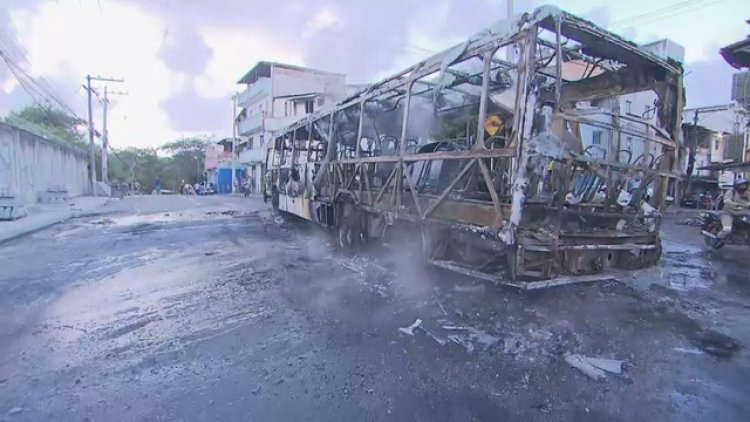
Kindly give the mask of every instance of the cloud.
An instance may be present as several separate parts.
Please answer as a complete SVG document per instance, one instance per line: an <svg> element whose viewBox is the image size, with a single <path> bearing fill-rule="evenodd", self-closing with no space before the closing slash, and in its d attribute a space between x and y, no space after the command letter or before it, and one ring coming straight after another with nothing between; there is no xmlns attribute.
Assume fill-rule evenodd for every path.
<svg viewBox="0 0 750 422"><path fill-rule="evenodd" d="M732 75L737 71L730 66L717 54L717 57L705 60L690 62L685 65L686 73L684 79L687 95L687 106L692 107L696 107L727 103L730 101Z"/></svg>
<svg viewBox="0 0 750 422"><path fill-rule="evenodd" d="M202 74L206 69L206 67L213 54L213 50L207 46L203 38L197 29L192 26L180 26L176 27L168 28L164 36L164 44L160 52L159 56L166 65L172 70L182 73L186 73L190 75Z"/></svg>
<svg viewBox="0 0 750 422"><path fill-rule="evenodd" d="M193 131L212 132L221 137L229 134L228 120L231 94L243 88L235 82L259 60L272 60L345 73L349 82L373 82L467 38L497 20L505 18L505 2L492 0L436 0L429 2L394 0L359 1L337 0L288 0L270 3L264 0L224 0L212 3L174 0L80 1L2 0L9 6L0 9L0 41L14 34L27 52L29 68L36 77L44 77L81 115L85 114L84 92L79 88L87 73L126 77L126 83L120 89L130 91L130 96L119 98L112 110L110 131L113 144L156 145ZM671 20L671 24L627 27L617 31L639 42L652 41L644 36L672 37L687 46L689 76L685 79L690 104L728 101L731 70L725 66L714 50L706 50L706 40L690 38L695 31L683 21ZM579 0L559 0L562 7L602 25L652 9L646 0L636 0L634 5L616 3L592 7L590 2ZM7 93L0 102L0 113L19 102L23 94L0 65L0 88ZM544 0L516 3L517 14L540 5ZM735 37L732 31L716 42ZM710 33L712 21L705 21L706 31Z"/></svg>
<svg viewBox="0 0 750 422"><path fill-rule="evenodd" d="M192 84L185 84L182 90L168 97L160 102L161 109L165 111L171 127L177 131L190 133L207 132L215 133L222 131L222 122L228 134L231 129L232 108L229 99L219 98L207 98L199 95Z"/></svg>
<svg viewBox="0 0 750 422"><path fill-rule="evenodd" d="M312 33L331 27L339 23L339 18L331 9L327 8L323 8L316 12L312 19L308 22L307 27L308 31Z"/></svg>

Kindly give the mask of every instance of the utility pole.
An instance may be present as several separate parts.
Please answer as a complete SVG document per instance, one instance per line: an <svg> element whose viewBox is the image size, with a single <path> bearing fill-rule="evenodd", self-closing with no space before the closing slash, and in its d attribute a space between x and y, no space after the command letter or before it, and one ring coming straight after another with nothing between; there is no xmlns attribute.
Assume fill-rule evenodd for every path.
<svg viewBox="0 0 750 422"><path fill-rule="evenodd" d="M108 133L107 124L108 98L107 91L108 87L105 85L103 96L103 109L102 132L102 141L101 164L101 175L103 183L108 184L108 164L107 160L108 148Z"/></svg>
<svg viewBox="0 0 750 422"><path fill-rule="evenodd" d="M108 185L108 157L109 141L107 124L108 106L109 101L108 92L108 88L105 84L102 101L103 105L102 136L102 145L101 166L102 182ZM127 95L127 92L110 92L114 95Z"/></svg>
<svg viewBox="0 0 750 422"><path fill-rule="evenodd" d="M89 151L89 164L88 168L89 188L90 193L92 196L96 194L94 186L96 181L95 162L94 126L93 121L93 114L91 96L93 90L91 86L91 81L124 82L124 79L107 78L105 77L87 75L85 88L87 92L88 112ZM103 173L103 178L107 177Z"/></svg>
<svg viewBox="0 0 750 422"><path fill-rule="evenodd" d="M86 76L87 83L86 88L87 92L88 114L88 124L89 146L89 160L88 171L89 189L90 195L94 196L95 194L94 188L95 178L94 139L94 131L92 111L92 107L91 94L92 90L91 85L91 75Z"/></svg>
<svg viewBox="0 0 750 422"><path fill-rule="evenodd" d="M231 192L234 194L236 191L235 184L236 178L237 156L236 157L237 131L237 125L236 121L237 111L237 94L232 95L232 153L232 175Z"/></svg>

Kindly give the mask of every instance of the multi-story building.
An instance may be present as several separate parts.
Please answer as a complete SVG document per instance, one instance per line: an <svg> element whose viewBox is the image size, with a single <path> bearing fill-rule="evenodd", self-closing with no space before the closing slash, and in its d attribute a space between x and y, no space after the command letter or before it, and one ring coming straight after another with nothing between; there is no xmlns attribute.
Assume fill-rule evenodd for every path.
<svg viewBox="0 0 750 422"><path fill-rule="evenodd" d="M341 74L273 62L261 61L246 73L237 83L245 85L245 89L238 95L239 114L237 120L240 139L238 143L239 163L246 167L253 184L253 191L258 192L261 187L267 140L271 138L273 132L282 128L325 106L330 106L346 96L345 76Z"/></svg>
<svg viewBox="0 0 750 422"><path fill-rule="evenodd" d="M219 174L222 169L228 169L231 174L232 158L232 142L231 138L225 138L215 143L209 144L206 148L204 155L204 165L205 179L208 183L212 183L216 187L218 192L223 193L231 192L231 184L227 187L225 182L220 186L219 179Z"/></svg>
<svg viewBox="0 0 750 422"><path fill-rule="evenodd" d="M657 96L653 91L644 91L593 101L587 105L578 105L582 107L590 106L591 118L598 120L609 120L613 118L607 113L615 113L626 117L620 120L620 126L627 131L620 137L620 159L634 161L640 159L650 159L659 155L655 144L646 142L645 138L637 136L638 133L643 133L646 128L640 120L655 122L655 116ZM663 39L654 42L641 45L641 47L664 59L670 59L682 63L684 59L684 47L668 39ZM609 150L609 146L613 141L611 132L589 125L582 125L581 135L584 148L600 145L605 149ZM581 72L577 69L571 69L571 72ZM601 110L603 114L596 114L596 110Z"/></svg>
<svg viewBox="0 0 750 422"><path fill-rule="evenodd" d="M744 71L742 72L734 73L732 79L732 84L731 99L742 105L746 110L750 110L750 71Z"/></svg>
<svg viewBox="0 0 750 422"><path fill-rule="evenodd" d="M683 113L683 139L689 149L693 149L694 163L694 175L699 177L710 178L721 185L730 184L738 175L733 172L724 171L716 172L701 168L723 163L740 163L748 160L747 152L750 134L748 127L750 123L750 117L744 107L735 102L725 104L685 109Z"/></svg>

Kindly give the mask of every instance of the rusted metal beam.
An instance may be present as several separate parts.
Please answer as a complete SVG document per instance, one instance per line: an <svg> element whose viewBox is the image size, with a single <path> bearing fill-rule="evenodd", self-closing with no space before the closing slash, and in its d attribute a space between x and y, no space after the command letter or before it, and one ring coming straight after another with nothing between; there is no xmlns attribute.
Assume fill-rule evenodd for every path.
<svg viewBox="0 0 750 422"><path fill-rule="evenodd" d="M361 167L361 163L356 163L354 167L354 170L349 178L348 182L343 186L347 189L350 189L353 182L355 178L356 177L360 167Z"/></svg>
<svg viewBox="0 0 750 422"><path fill-rule="evenodd" d="M396 172L396 168L393 168L390 173L386 181L386 182L381 188L376 197L374 203L378 203L387 189L394 177Z"/></svg>
<svg viewBox="0 0 750 422"><path fill-rule="evenodd" d="M524 245L524 249L528 251L541 252L552 252L556 250L598 250L617 251L648 250L655 249L657 245L651 244L588 244L584 245L560 245L555 248L541 245Z"/></svg>
<svg viewBox="0 0 750 422"><path fill-rule="evenodd" d="M474 150L446 151L405 155L402 159L407 162L411 162L431 160L456 160L480 158L514 157L516 152L511 148L500 148L498 149ZM358 159L339 159L334 162L342 164L352 164L360 162L365 163L393 163L398 162L401 158L395 156L387 156L365 157Z"/></svg>
<svg viewBox="0 0 750 422"><path fill-rule="evenodd" d="M489 93L489 87L490 71L492 63L492 57L496 50L484 52L483 59L482 86L479 108L476 143L471 148L475 150L486 150L484 131L484 124L486 117L487 101Z"/></svg>
<svg viewBox="0 0 750 422"><path fill-rule="evenodd" d="M555 25L555 40L556 62L555 94L555 111L562 109L561 98L562 70L564 59L561 42L561 17L559 16L554 17Z"/></svg>
<svg viewBox="0 0 750 422"><path fill-rule="evenodd" d="M491 175L486 165L482 159L477 159L477 161L479 168L491 197L493 205L495 209L498 219L497 224L498 228L502 223L503 215L501 207L500 200L494 186Z"/></svg>
<svg viewBox="0 0 750 422"><path fill-rule="evenodd" d="M473 159L466 164L459 173L444 190L441 194L430 206L425 212L422 217L429 217L435 209L447 196L453 189L458 182L473 166L477 161L476 159Z"/></svg>
<svg viewBox="0 0 750 422"><path fill-rule="evenodd" d="M420 217L420 221L424 219L422 211L417 194L416 189L411 180L408 173L408 169L405 162L401 163L403 173L403 177L407 180L407 185L408 183L410 193L414 202L417 212Z"/></svg>
<svg viewBox="0 0 750 422"><path fill-rule="evenodd" d="M680 178L680 175L674 172L670 172L658 170L648 167L637 166L605 159L601 159L589 156L578 155L574 158L574 162L577 161L604 166L609 166L619 170L627 170L657 174L661 176L675 178Z"/></svg>
<svg viewBox="0 0 750 422"><path fill-rule="evenodd" d="M559 116L566 121L571 121L596 127L615 131L614 121L622 118L622 116L616 115L613 113L607 113L606 115L611 116L613 121L612 125L607 124L607 123L587 118L579 115L568 113L560 113ZM647 139L654 142L668 147L672 149L676 147L676 144L668 138L661 138L650 134ZM615 130L619 133L631 135L641 138L647 138L643 133L621 127Z"/></svg>

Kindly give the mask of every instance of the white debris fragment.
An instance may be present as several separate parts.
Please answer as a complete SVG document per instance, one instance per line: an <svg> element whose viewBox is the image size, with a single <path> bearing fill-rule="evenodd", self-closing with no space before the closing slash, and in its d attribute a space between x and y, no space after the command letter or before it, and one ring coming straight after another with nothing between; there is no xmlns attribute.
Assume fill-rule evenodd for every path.
<svg viewBox="0 0 750 422"><path fill-rule="evenodd" d="M565 203L568 205L579 205L582 199L582 196L577 196L572 193L573 192L568 192L570 193L567 193L565 199Z"/></svg>
<svg viewBox="0 0 750 422"><path fill-rule="evenodd" d="M695 348L676 347L672 349L677 352L688 354L698 355L702 355L705 353L704 352L696 348Z"/></svg>
<svg viewBox="0 0 750 422"><path fill-rule="evenodd" d="M468 353L472 353L476 349L475 342L485 350L499 342L499 338L477 329L473 327L468 327L449 325L443 325L441 329L452 331L464 331L461 333L448 335L448 339L457 344L461 345L466 349Z"/></svg>
<svg viewBox="0 0 750 422"><path fill-rule="evenodd" d="M442 346L444 346L447 342L447 340L440 337L436 335L422 326L418 327L418 328L425 332L425 333Z"/></svg>
<svg viewBox="0 0 750 422"><path fill-rule="evenodd" d="M654 216L660 214L657 209L652 206L647 202L642 200L641 205L641 206L644 216Z"/></svg>
<svg viewBox="0 0 750 422"><path fill-rule="evenodd" d="M417 319L411 326L407 327L402 327L398 328L399 331L405 334L412 336L414 335L414 330L421 325L422 321L421 319Z"/></svg>
<svg viewBox="0 0 750 422"><path fill-rule="evenodd" d="M565 354L565 360L566 362L583 373L590 378L596 380L600 380L606 377L606 372L617 374L621 374L623 361L610 359L592 358L577 354Z"/></svg>
<svg viewBox="0 0 750 422"><path fill-rule="evenodd" d="M606 375L604 371L594 366L586 360L584 356L579 355L575 354L565 354L565 361L573 367L579 370L584 374L590 378L596 380L600 380L605 379Z"/></svg>
<svg viewBox="0 0 750 422"><path fill-rule="evenodd" d="M624 189L619 192L616 202L620 205L620 206L625 207L629 204L632 198L632 195Z"/></svg>
<svg viewBox="0 0 750 422"><path fill-rule="evenodd" d="M588 357L590 358L585 358L594 366L600 369L610 373L618 374L622 374L622 365L624 362L619 360L598 358L592 358Z"/></svg>

